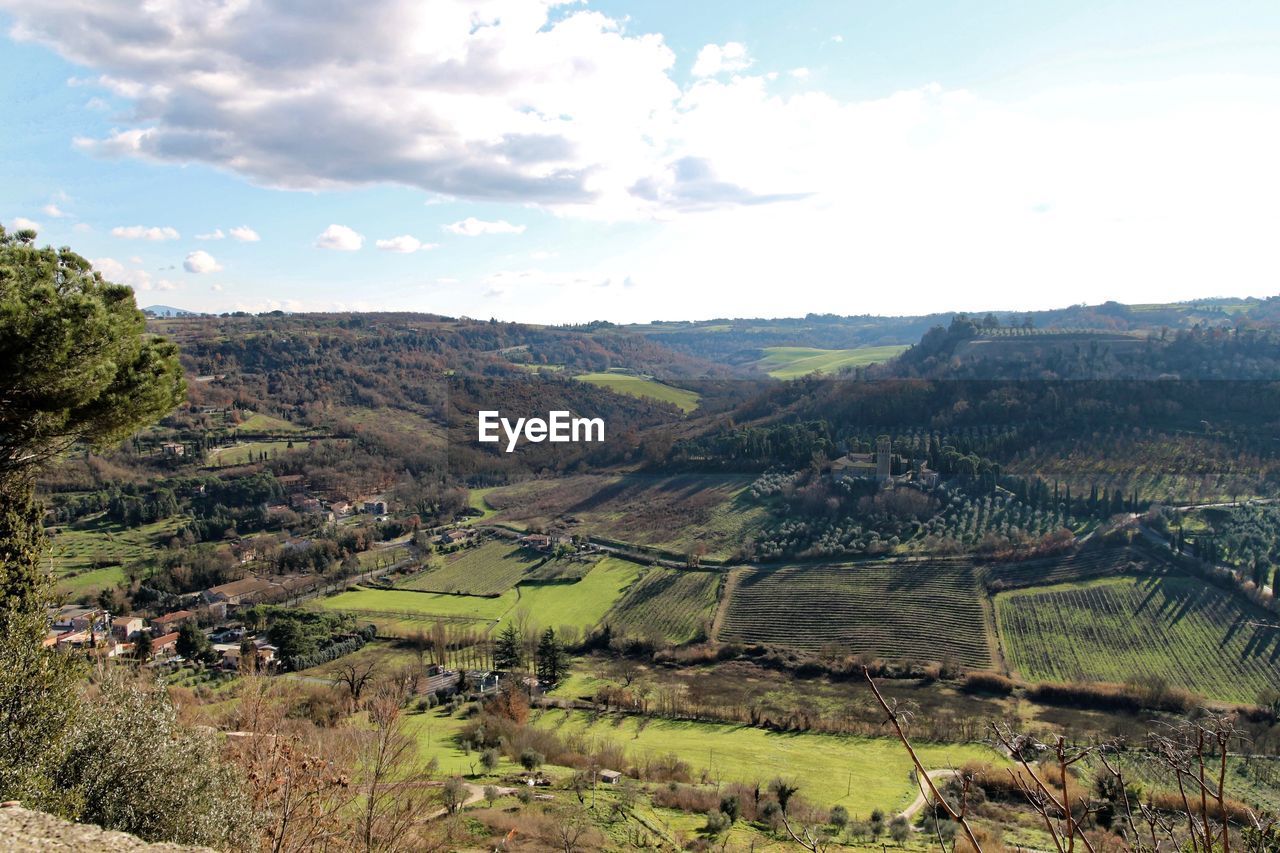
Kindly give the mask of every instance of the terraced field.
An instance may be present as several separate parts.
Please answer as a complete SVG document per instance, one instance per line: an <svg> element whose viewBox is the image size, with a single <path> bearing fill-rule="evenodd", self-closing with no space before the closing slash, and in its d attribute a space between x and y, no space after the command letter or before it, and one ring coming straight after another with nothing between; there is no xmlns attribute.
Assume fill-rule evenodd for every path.
<svg viewBox="0 0 1280 853"><path fill-rule="evenodd" d="M832 373L846 367L863 366L889 360L908 348L904 345L862 347L850 349L823 349L807 347L768 347L763 349L764 356L755 364L771 376L780 379L794 379L814 372Z"/></svg>
<svg viewBox="0 0 1280 853"><path fill-rule="evenodd" d="M133 528L127 528L99 517L85 524L61 529L51 539L50 558L56 575L69 575L112 566L117 566L147 558L158 543L172 535L185 519L177 517Z"/></svg>
<svg viewBox="0 0 1280 853"><path fill-rule="evenodd" d="M574 377L576 380L588 382L618 393L641 398L647 398L675 405L686 413L694 411L699 405L700 395L695 392L663 383L649 378L622 372L583 373Z"/></svg>
<svg viewBox="0 0 1280 853"><path fill-rule="evenodd" d="M723 641L763 643L815 651L827 648L897 660L926 661L951 660L968 667L984 668L992 666L992 643L976 573L969 563L950 561L868 563L849 566L794 566L777 569L743 569L732 585L717 638Z"/></svg>
<svg viewBox="0 0 1280 853"><path fill-rule="evenodd" d="M1123 682L1137 676L1153 676L1213 699L1253 703L1262 689L1280 684L1280 629L1272 617L1195 578L1169 575L1115 578L1004 593L996 597L996 617L1010 662L1019 675L1030 680L1066 681L1073 680Z"/></svg>
<svg viewBox="0 0 1280 853"><path fill-rule="evenodd" d="M614 606L605 619L616 632L626 636L642 638L657 637L672 643L686 643L704 634L712 617L722 573L683 571L653 568L649 570Z"/></svg>
<svg viewBox="0 0 1280 853"><path fill-rule="evenodd" d="M461 593L479 596L498 596L515 586L526 572L541 561L542 557L509 541L491 541L445 556L443 566L414 575L397 584L400 588L437 592Z"/></svg>

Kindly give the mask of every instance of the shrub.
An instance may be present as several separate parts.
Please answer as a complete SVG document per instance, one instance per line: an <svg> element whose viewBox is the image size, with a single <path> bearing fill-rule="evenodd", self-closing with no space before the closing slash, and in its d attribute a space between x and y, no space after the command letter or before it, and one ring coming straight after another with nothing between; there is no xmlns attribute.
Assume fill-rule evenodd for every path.
<svg viewBox="0 0 1280 853"><path fill-rule="evenodd" d="M964 679L963 688L966 692L977 693L985 693L997 695L1008 695L1012 693L1015 686L1014 681L998 673L982 671L968 673Z"/></svg>

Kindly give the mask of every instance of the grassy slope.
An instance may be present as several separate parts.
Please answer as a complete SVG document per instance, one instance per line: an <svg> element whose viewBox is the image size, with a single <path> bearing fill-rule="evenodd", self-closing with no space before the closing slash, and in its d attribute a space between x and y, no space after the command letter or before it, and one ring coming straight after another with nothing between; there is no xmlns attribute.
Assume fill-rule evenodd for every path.
<svg viewBox="0 0 1280 853"><path fill-rule="evenodd" d="M61 528L51 539L50 558L47 562L51 563L56 574L61 575L87 571L97 564L116 565L147 558L159 541L173 534L183 522L184 518L176 517L134 528L126 528L98 516L82 526Z"/></svg>
<svg viewBox="0 0 1280 853"><path fill-rule="evenodd" d="M615 558L604 558L582 580L571 584L549 584L517 587L518 603L504 616L504 621L517 618L523 610L528 612L531 622L548 627L574 626L584 630L596 626L628 587L636 581L645 569L633 563Z"/></svg>
<svg viewBox="0 0 1280 853"><path fill-rule="evenodd" d="M1017 591L996 596L997 619L1011 665L1025 678L1037 680L1087 680L1121 682L1144 674L1218 700L1253 702L1262 688L1280 683L1280 628L1230 595L1186 576L1116 578Z"/></svg>
<svg viewBox="0 0 1280 853"><path fill-rule="evenodd" d="M577 375L575 379L597 385L614 392L642 398L649 398L675 405L685 412L692 412L698 407L700 396L696 392L672 386L647 378L629 374L608 372L606 373L589 373Z"/></svg>
<svg viewBox="0 0 1280 853"><path fill-rule="evenodd" d="M696 770L710 769L712 777L725 781L766 782L780 775L800 784L800 796L824 807L843 803L852 813L865 815L874 807L897 810L909 803L917 793L909 778L911 759L896 740L803 733L779 733L738 725L628 717L620 720L606 718L591 724L587 714L571 711L546 711L534 724L622 744L632 762L674 753ZM970 760L1000 761L994 752L985 746L917 744L919 756L929 769L963 764Z"/></svg>
<svg viewBox="0 0 1280 853"><path fill-rule="evenodd" d="M794 379L814 372L831 373L843 368L867 365L889 360L906 349L906 345L886 345L833 350L807 347L767 347L762 351L766 354L756 364L774 378L783 379Z"/></svg>

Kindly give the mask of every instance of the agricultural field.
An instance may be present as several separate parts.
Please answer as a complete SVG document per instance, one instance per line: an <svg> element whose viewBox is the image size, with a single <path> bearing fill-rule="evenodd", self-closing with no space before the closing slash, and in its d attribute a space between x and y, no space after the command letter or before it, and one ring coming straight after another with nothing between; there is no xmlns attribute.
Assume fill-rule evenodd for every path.
<svg viewBox="0 0 1280 853"><path fill-rule="evenodd" d="M993 662L993 638L988 627L980 585L973 566L965 561L874 562L842 566L791 566L775 569L749 569L736 571L727 588L717 640L767 644L816 651L827 648L895 660L924 661L950 660L969 668L989 668Z"/></svg>
<svg viewBox="0 0 1280 853"><path fill-rule="evenodd" d="M510 541L489 540L473 548L466 548L445 556L440 567L416 574L396 583L400 588L438 592L459 593L478 596L498 596L515 586L524 573L542 561L543 557Z"/></svg>
<svg viewBox="0 0 1280 853"><path fill-rule="evenodd" d="M750 476L699 474L668 476L632 475L581 475L533 481L486 491L484 501L495 510L490 521L521 527L565 522L572 532L659 549L680 557L695 547L703 547L711 560L728 560L746 539L755 535L768 518L768 509L749 497Z"/></svg>
<svg viewBox="0 0 1280 853"><path fill-rule="evenodd" d="M606 620L617 634L640 638L658 637L667 642L681 644L706 635L716 604L722 573L672 570L652 568L624 594L607 615Z"/></svg>
<svg viewBox="0 0 1280 853"><path fill-rule="evenodd" d="M1146 563L1139 554L1125 547L1087 551L1059 556L1014 562L993 563L979 566L979 575L990 591L1021 587L1050 585L1143 571Z"/></svg>
<svg viewBox="0 0 1280 853"><path fill-rule="evenodd" d="M869 365L889 360L907 349L907 345L889 345L860 347L851 349L823 349L807 347L787 347L783 346L767 347L761 351L765 354L755 365L776 379L794 379L812 373L833 373L845 368Z"/></svg>
<svg viewBox="0 0 1280 853"><path fill-rule="evenodd" d="M1254 702L1262 690L1280 683L1280 628L1273 617L1200 580L1178 575L1115 578L1002 593L995 600L996 617L1010 663L1019 675L1029 680L1122 682L1149 676L1213 699L1236 702Z"/></svg>
<svg viewBox="0 0 1280 853"><path fill-rule="evenodd" d="M413 556L414 552L407 544L396 544L383 547L376 547L357 553L356 557L362 571L366 571L391 566Z"/></svg>
<svg viewBox="0 0 1280 853"><path fill-rule="evenodd" d="M653 379L629 373L612 371L608 372L578 374L573 378L605 388L616 393L642 398L647 398L674 405L687 413L696 410L701 396L695 392L662 383Z"/></svg>
<svg viewBox="0 0 1280 853"><path fill-rule="evenodd" d="M318 606L327 610L351 613L364 621L374 622L383 636L402 636L426 628L437 620L465 623L486 630L511 620L557 628L569 626L584 630L595 626L644 570L639 565L613 558L605 558L595 565L587 575L575 583L517 585L494 597L421 592L404 589L357 588L318 601Z"/></svg>
<svg viewBox="0 0 1280 853"><path fill-rule="evenodd" d="M496 623L516 601L516 592L512 590L496 598L357 587L335 596L319 599L318 606L326 610L352 613L362 620L378 624L381 634L384 623L397 626L414 625L420 629L439 619L488 625Z"/></svg>
<svg viewBox="0 0 1280 853"><path fill-rule="evenodd" d="M821 806L845 805L851 813L866 816L874 807L896 812L911 802L918 792L909 775L912 766L910 757L896 740L809 733L781 733L739 725L635 717L594 719L580 711L547 710L531 719L532 724L570 735L621 745L634 765L673 754L690 765L696 773L706 769L710 778L725 782L766 783L780 775L800 784L799 796ZM958 766L969 761L1001 762L996 752L978 744L920 744L916 748L927 769Z"/></svg>
<svg viewBox="0 0 1280 853"><path fill-rule="evenodd" d="M108 521L101 515L92 518L86 523L60 528L51 537L51 546L45 564L52 564L54 575L66 576L147 559L157 545L172 536L184 522L185 518L175 517L146 525L130 528Z"/></svg>

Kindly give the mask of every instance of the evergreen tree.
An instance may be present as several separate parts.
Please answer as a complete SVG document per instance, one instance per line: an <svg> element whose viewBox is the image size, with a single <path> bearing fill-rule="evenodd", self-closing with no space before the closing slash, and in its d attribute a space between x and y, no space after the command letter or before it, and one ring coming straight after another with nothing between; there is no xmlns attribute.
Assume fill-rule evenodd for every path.
<svg viewBox="0 0 1280 853"><path fill-rule="evenodd" d="M553 629L547 628L543 634L537 649L537 660L536 673L539 680L544 683L549 684L557 683L563 676L567 669L567 662L566 655L562 646L556 637Z"/></svg>
<svg viewBox="0 0 1280 853"><path fill-rule="evenodd" d="M499 635L494 645L493 658L495 669L503 671L514 671L520 669L524 660L521 638L519 632L514 625L509 623Z"/></svg>

